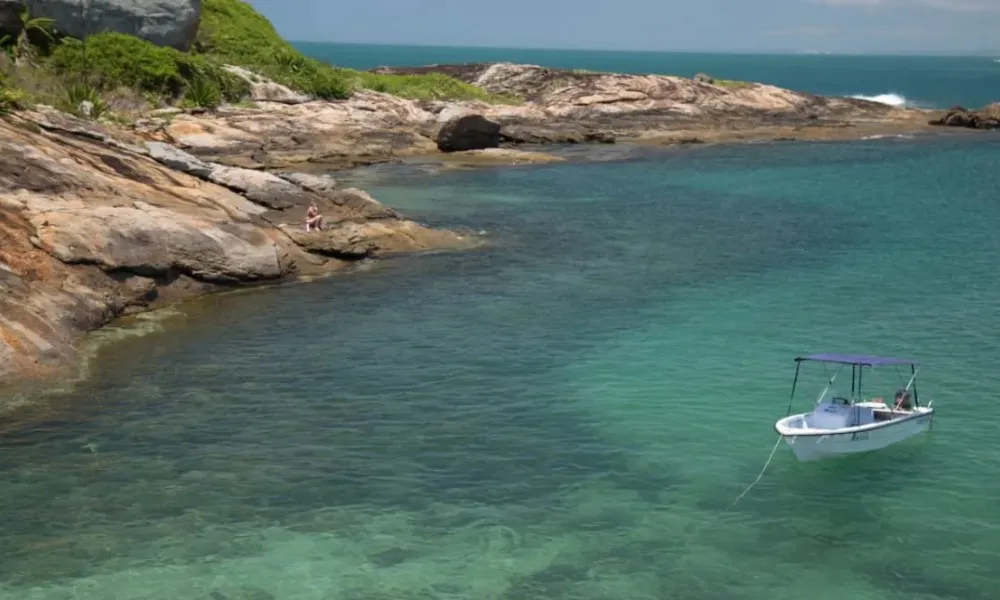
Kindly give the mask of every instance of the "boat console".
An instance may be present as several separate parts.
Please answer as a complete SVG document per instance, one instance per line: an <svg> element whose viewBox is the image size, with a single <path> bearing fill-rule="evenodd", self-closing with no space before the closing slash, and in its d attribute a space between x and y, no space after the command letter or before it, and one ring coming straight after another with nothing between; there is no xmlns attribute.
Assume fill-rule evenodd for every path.
<svg viewBox="0 0 1000 600"><path fill-rule="evenodd" d="M878 410L885 405L867 402L852 404L848 399L841 397L834 397L818 404L815 409L804 417L806 427L812 429L837 429L855 427L870 424L880 419L876 416L876 412L890 412L883 410Z"/></svg>

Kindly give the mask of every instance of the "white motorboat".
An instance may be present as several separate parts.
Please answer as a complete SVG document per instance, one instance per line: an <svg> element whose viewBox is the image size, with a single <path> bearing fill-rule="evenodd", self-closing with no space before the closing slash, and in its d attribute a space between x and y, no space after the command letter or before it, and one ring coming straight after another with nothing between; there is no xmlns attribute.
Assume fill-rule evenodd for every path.
<svg viewBox="0 0 1000 600"><path fill-rule="evenodd" d="M796 358L796 369L787 416L775 422L775 429L785 440L799 460L805 462L878 450L906 439L931 428L934 412L929 401L925 407L920 404L915 383L918 370L917 363L912 360L862 355L815 354ZM811 412L790 415L802 364L808 362L839 365ZM897 390L888 404L882 397L865 399L862 395L862 377L866 369L870 371L884 367L909 367L909 379L905 386ZM851 395L846 397L830 391L841 368L847 365L852 367Z"/></svg>

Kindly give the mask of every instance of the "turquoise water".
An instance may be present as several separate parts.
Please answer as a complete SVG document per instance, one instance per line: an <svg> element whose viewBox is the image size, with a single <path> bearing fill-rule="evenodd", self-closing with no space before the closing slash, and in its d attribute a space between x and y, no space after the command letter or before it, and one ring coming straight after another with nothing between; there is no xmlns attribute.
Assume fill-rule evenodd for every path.
<svg viewBox="0 0 1000 600"><path fill-rule="evenodd" d="M53 407L48 422L28 424L0 440L0 600L114 600L662 599L992 599L999 584L1000 536L996 508L1000 467L994 446L998 431L1000 281L996 275L1000 141L882 139L855 143L775 144L690 148L623 161L380 178L371 188L378 197L427 222L481 227L493 244L479 251L412 257L323 282L208 298L163 318L162 331L107 347L92 365L92 377ZM796 353L854 351L905 355L923 361L918 390L939 409L933 432L878 453L824 463L799 464L783 445L757 487L727 511L760 471L775 441L772 423L785 412ZM808 405L829 375L818 365L803 374L799 407ZM901 383L891 368L866 379L873 395L888 395Z"/></svg>
<svg viewBox="0 0 1000 600"><path fill-rule="evenodd" d="M574 69L579 68L610 72L670 74L689 77L701 71L725 79L759 81L791 89L825 95L872 97L886 102L933 108L947 108L957 104L975 108L1000 100L1000 62L989 56L893 56L781 54L746 54L556 50L502 48L470 48L317 43L299 42L295 44L305 53L320 59L352 68L369 69L382 65L403 66L455 63L505 61Z"/></svg>

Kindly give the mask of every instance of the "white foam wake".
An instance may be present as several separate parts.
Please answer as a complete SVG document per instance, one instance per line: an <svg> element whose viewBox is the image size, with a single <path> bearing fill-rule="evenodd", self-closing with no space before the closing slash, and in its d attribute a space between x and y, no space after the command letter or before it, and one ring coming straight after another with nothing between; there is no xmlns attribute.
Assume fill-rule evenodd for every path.
<svg viewBox="0 0 1000 600"><path fill-rule="evenodd" d="M871 101L898 107L908 106L910 103L904 96L892 93L884 93L886 94L870 95L864 95L858 94L850 96L853 98Z"/></svg>

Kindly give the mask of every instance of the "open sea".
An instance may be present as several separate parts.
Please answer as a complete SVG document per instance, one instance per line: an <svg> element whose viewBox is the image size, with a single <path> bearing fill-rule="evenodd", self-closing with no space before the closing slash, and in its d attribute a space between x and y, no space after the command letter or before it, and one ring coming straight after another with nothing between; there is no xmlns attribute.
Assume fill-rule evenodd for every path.
<svg viewBox="0 0 1000 600"><path fill-rule="evenodd" d="M490 244L480 250L400 258L319 282L208 297L110 328L83 381L50 402L45 421L6 425L0 445L0 600L995 600L1000 581L1000 452L1000 329L1000 197L1000 137L947 135L848 142L740 144L642 151L625 160L427 174L407 167L372 169L343 177L421 222L483 230ZM817 463L799 463L782 444L758 484L733 505L762 470L777 439L772 424L786 412L796 355L824 351L899 355L921 361L917 390L938 409L933 431L874 454ZM898 92L928 101L983 103L996 81L951 88L937 59L906 58L908 88L866 86L864 70L823 83L849 93ZM834 371L815 364L802 372L796 406L805 411ZM908 377L888 367L865 376L866 394L889 396ZM776 56L775 77L791 77L789 62L847 59ZM849 373L841 373L834 386L849 393ZM748 76L699 66L722 77Z"/></svg>

